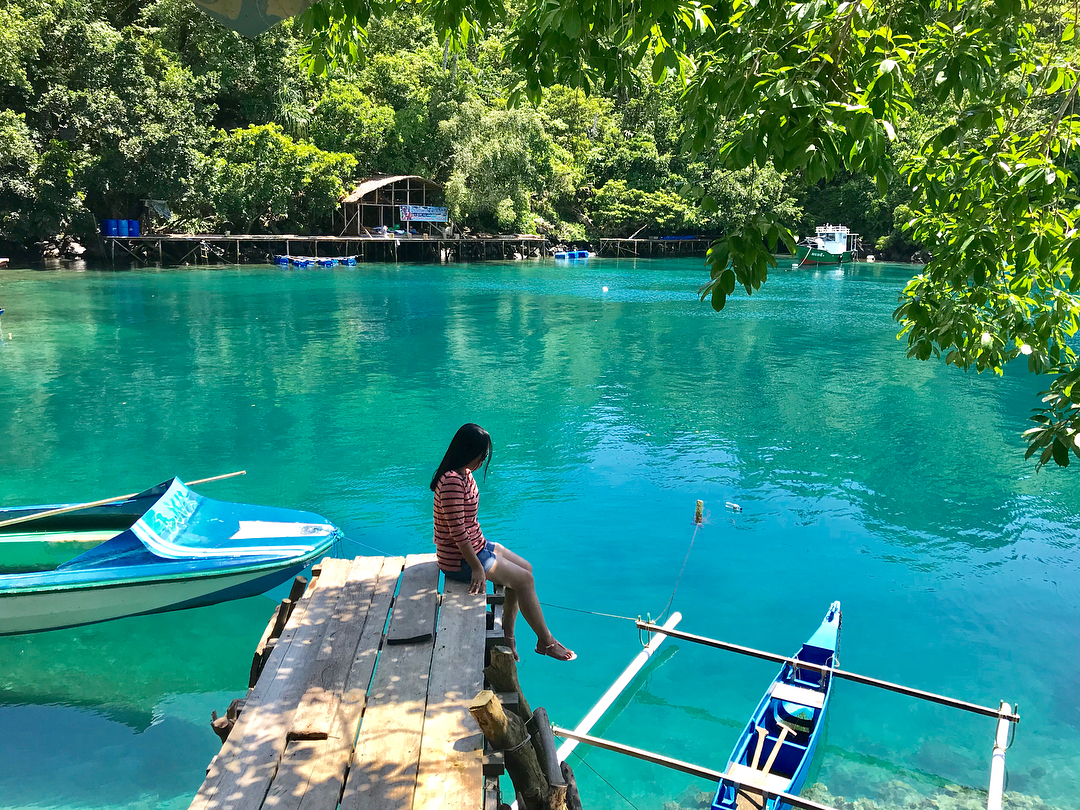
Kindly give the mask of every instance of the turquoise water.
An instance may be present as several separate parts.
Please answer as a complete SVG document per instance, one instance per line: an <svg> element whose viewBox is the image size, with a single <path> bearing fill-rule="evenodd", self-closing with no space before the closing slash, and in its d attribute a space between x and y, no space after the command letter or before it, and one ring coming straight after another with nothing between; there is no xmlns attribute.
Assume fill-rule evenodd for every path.
<svg viewBox="0 0 1080 810"><path fill-rule="evenodd" d="M659 614L671 594L693 536L694 503L703 498L709 519L697 535L673 603L685 630L784 653L795 651L836 598L844 604L842 667L985 704L1018 701L1024 718L1008 756L1009 788L1073 809L1080 776L1080 580L1075 539L1080 523L1080 497L1073 470L1033 472L1019 438L1041 382L1017 371L997 380L908 360L889 313L911 268L881 264L777 274L757 296L734 298L721 316L697 302L699 262L592 261L571 268L535 263L288 270L261 267L93 272L6 270L0 277L0 505L81 500L135 491L175 474L192 479L246 468L248 476L203 487L209 497L291 506L323 513L347 531L350 553L430 551L430 475L458 424L479 421L495 438L494 460L480 491L485 534L533 560L544 602L624 615ZM271 598L260 597L211 608L0 640L0 808L185 808L218 746L207 721L245 689L251 653L272 608ZM834 796L890 801L899 783L927 796L952 783L985 788L995 722L841 681L836 688L817 777ZM719 769L774 670L773 664L674 643L600 732L613 739ZM524 654L521 672L527 695L559 724L574 725L640 648L631 623L551 608L547 616L557 636L581 656L570 666ZM657 808L707 784L603 752L574 763L589 809Z"/></svg>

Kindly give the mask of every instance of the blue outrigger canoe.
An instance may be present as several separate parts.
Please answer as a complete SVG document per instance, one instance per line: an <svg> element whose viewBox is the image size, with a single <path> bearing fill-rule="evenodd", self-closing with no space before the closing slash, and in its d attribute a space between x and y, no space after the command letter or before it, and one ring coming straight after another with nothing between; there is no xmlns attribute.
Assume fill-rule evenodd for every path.
<svg viewBox="0 0 1080 810"><path fill-rule="evenodd" d="M789 806L775 796L779 792L797 795L805 783L823 727L832 689L832 674L786 662L761 700L736 744L725 770L726 779L721 779L712 804L712 810L780 810ZM836 668L840 638L841 618L840 602L833 602L821 625L793 658L811 664Z"/></svg>
<svg viewBox="0 0 1080 810"><path fill-rule="evenodd" d="M123 617L206 605L259 594L289 579L322 556L342 536L339 530L319 515L288 509L214 501L194 493L178 479L172 479L126 500L0 528L0 636L87 624ZM0 509L0 521L26 516L57 507L40 506Z"/></svg>

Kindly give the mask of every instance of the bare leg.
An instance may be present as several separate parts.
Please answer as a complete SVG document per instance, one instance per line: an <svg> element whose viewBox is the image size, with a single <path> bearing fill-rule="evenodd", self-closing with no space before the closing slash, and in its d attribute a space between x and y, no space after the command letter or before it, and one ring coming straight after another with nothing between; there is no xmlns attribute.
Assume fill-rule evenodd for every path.
<svg viewBox="0 0 1080 810"><path fill-rule="evenodd" d="M498 557L502 557L514 563L527 571L532 572L533 568L529 562L519 555L511 551L503 545L496 543L491 543L492 551Z"/></svg>
<svg viewBox="0 0 1080 810"><path fill-rule="evenodd" d="M517 591L511 586L503 586L506 588L502 622L505 636L510 640L514 640L516 620L519 608ZM527 560L510 551L506 547L496 543L491 543L491 548L497 559L501 558L513 563L528 572L532 573L532 566ZM518 660L515 642L513 649L516 661Z"/></svg>
<svg viewBox="0 0 1080 810"><path fill-rule="evenodd" d="M501 546L495 545L495 561L488 573L488 578L507 588L507 598L504 604L504 633L509 636L513 634L518 609L538 637L537 652L562 660L573 660L577 656L555 640L547 627L536 592L531 566L524 560ZM514 562L511 558L518 560L525 565ZM511 618L507 624L507 615Z"/></svg>
<svg viewBox="0 0 1080 810"><path fill-rule="evenodd" d="M532 572L497 554L495 562L487 573L489 579L506 587L507 597L504 606L503 626L507 635L512 635L516 619L516 613L519 608L526 621L536 634L540 643L548 646L554 639L547 627L536 593Z"/></svg>

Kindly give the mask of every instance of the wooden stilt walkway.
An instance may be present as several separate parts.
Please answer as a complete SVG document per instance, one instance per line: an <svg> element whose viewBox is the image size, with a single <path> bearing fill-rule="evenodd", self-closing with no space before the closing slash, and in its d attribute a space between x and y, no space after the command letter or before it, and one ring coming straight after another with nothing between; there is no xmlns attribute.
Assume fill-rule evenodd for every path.
<svg viewBox="0 0 1080 810"><path fill-rule="evenodd" d="M483 737L468 711L469 701L482 689L487 628L485 596L468 594L468 584L447 580L440 594L439 572L432 554L406 557L363 557L353 560L325 559L285 623L272 620L256 652L256 665L263 664L238 718L189 810L335 810L339 803L343 810L479 810L497 798L497 779L484 780ZM291 607L287 599L278 613Z"/></svg>

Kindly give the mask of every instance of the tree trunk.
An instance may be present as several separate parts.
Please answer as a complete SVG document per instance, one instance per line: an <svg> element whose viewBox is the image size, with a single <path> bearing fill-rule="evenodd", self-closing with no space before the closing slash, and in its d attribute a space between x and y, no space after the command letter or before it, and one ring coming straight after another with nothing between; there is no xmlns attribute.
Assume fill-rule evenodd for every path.
<svg viewBox="0 0 1080 810"><path fill-rule="evenodd" d="M583 810L580 795L573 772L568 763L564 762L561 765L562 774L567 786L566 799L566 803L568 810Z"/></svg>
<svg viewBox="0 0 1080 810"><path fill-rule="evenodd" d="M528 721L532 715L532 711L523 693L519 682L513 655L509 647L503 646L495 646L490 649L490 665L483 670L484 675L493 690L499 692L516 693L518 697L518 704L516 712L523 721Z"/></svg>
<svg viewBox="0 0 1080 810"><path fill-rule="evenodd" d="M523 810L548 810L550 791L548 780L541 767L523 721L514 713L507 714L495 693L490 690L484 690L475 697L469 707L470 714L475 718L482 732L495 749L504 753L507 769L518 795L518 801Z"/></svg>

